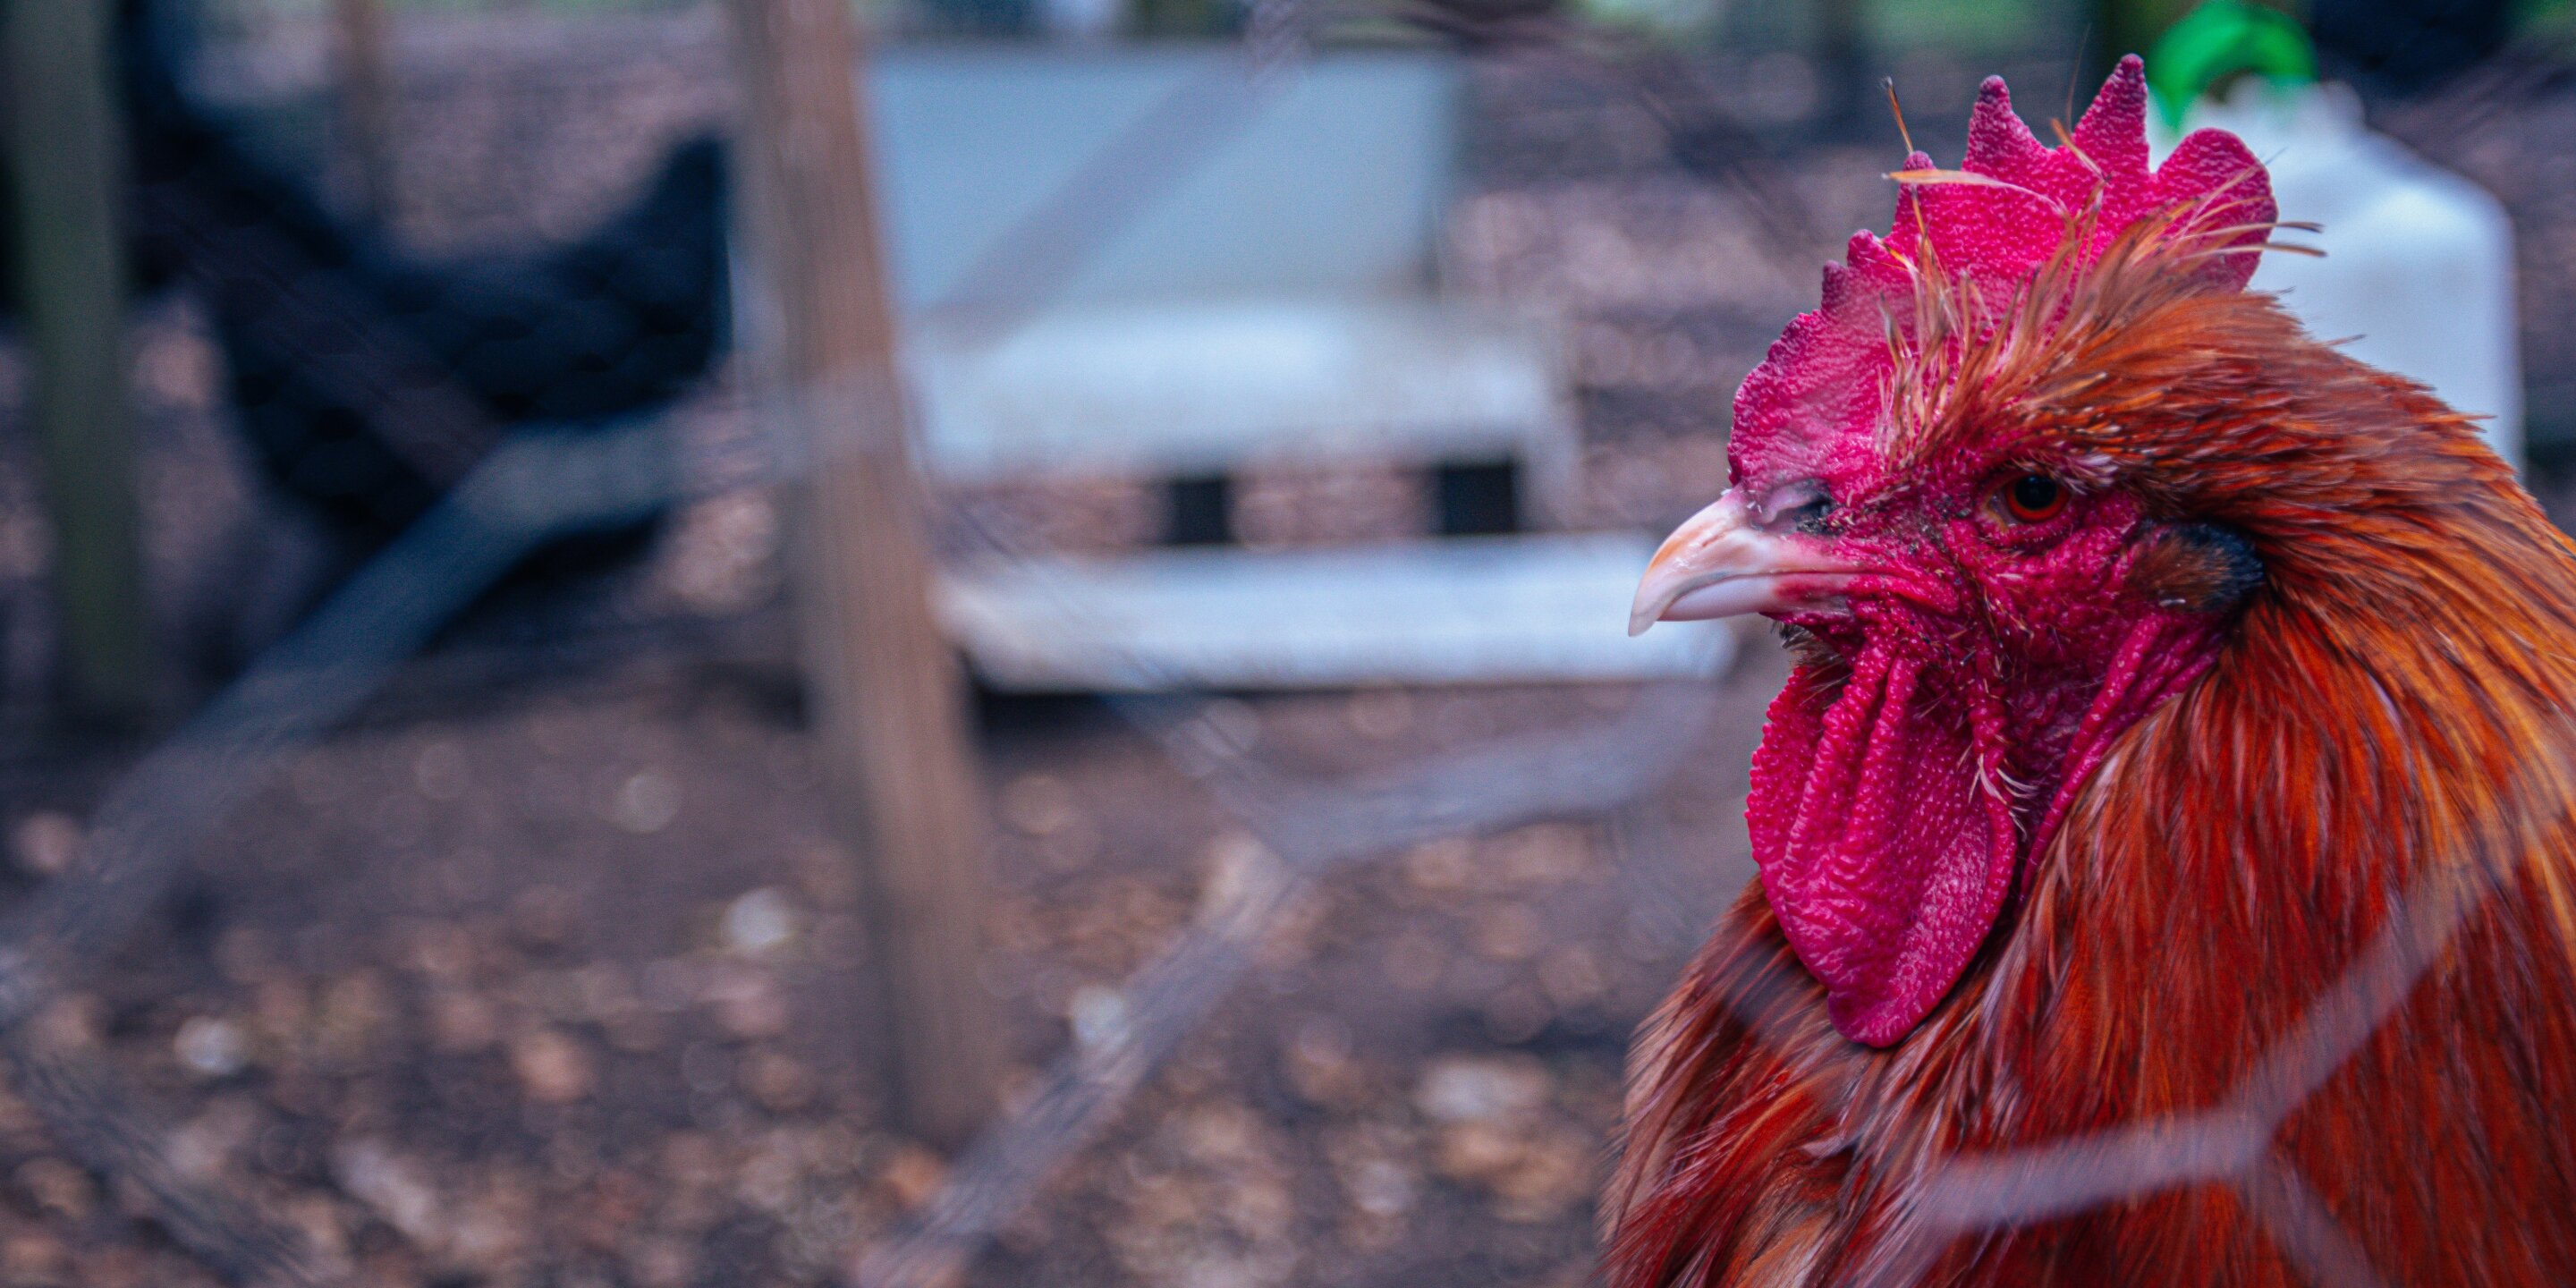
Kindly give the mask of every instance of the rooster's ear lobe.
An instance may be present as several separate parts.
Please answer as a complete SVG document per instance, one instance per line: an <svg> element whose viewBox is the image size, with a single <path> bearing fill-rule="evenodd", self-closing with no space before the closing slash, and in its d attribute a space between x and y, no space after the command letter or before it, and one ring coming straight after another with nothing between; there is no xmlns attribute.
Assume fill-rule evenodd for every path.
<svg viewBox="0 0 2576 1288"><path fill-rule="evenodd" d="M2209 523L2175 523L2153 526L2139 537L2141 548L2127 575L2130 590L2159 607L2197 613L2220 613L2237 607L2263 583L2264 568L2248 538L2231 528Z"/></svg>

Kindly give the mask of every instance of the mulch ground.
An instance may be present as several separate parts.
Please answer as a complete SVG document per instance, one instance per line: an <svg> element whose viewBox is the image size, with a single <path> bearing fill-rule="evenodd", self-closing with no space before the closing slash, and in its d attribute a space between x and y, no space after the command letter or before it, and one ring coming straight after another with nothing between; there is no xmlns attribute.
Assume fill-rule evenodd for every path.
<svg viewBox="0 0 2576 1288"><path fill-rule="evenodd" d="M101 979L47 1013L47 1042L106 1057L171 1118L170 1151L187 1176L257 1200L371 1284L706 1284L819 1283L928 1196L944 1174L939 1155L886 1129L855 872L827 835L809 741L779 674L654 659L430 716L363 723L306 752L200 855L181 894ZM1616 1109L1625 1037L1668 984L1703 920L1747 873L1736 809L1759 707L1778 675L1767 651L1726 686L1724 715L1663 792L1610 818L1572 818L1417 847L1338 873L1268 941L1252 974L1094 1146L1080 1153L971 1275L976 1284L1579 1283L1592 1256L1590 1205ZM1009 1016L1015 1088L1070 1042L1085 1013L1191 920L1227 850L1252 840L1152 744L1097 704L1071 700L991 706L983 739L999 820L988 983ZM1611 688L1372 692L1250 700L1237 713L1264 764L1327 782L1536 731L1612 719L1632 694ZM67 1163L23 1103L0 1102L0 1282L100 1285L204 1280L153 1225L148 1206ZM30 864L67 815L46 810L19 825Z"/></svg>

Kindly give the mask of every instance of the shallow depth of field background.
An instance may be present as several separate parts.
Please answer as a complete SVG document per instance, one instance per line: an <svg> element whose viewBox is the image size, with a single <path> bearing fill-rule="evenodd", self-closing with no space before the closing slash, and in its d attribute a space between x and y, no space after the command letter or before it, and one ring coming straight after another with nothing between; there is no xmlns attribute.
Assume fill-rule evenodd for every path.
<svg viewBox="0 0 2576 1288"><path fill-rule="evenodd" d="M1611 0L1583 9L1469 0L1311 8L1254 98L1117 135L1190 76L1241 73L1246 15L1232 0L863 0L898 324L923 345L972 354L983 318L1053 339L1027 366L924 379L913 414L970 438L1022 379L1131 399L1096 432L1178 440L1246 400L1320 397L1256 346L1157 367L1154 327L1385 325L1414 416L1539 379L1527 439L1344 426L1329 452L1275 429L1232 457L1090 442L925 469L932 563L995 593L1000 618L961 618L988 868L975 975L1002 1035L999 1103L980 1138L923 1140L893 1110L870 907L805 702L792 470L775 469L736 282L706 289L733 319L677 374L638 339L626 405L557 415L534 387L496 424L660 422L667 501L547 548L430 631L353 710L283 752L185 851L103 963L56 983L23 1041L115 1091L112 1103L0 1091L0 1284L767 1285L841 1282L1112 1285L1577 1285L1587 1280L1627 1041L1750 871L1740 819L1746 761L1785 664L1766 635L1742 632L1713 680L1619 653L1621 589L1599 621L1539 622L1559 601L1497 599L1492 613L1558 631L1532 644L1400 647L1405 622L1453 623L1437 542L1563 560L1578 591L1723 490L1729 398L1853 228L1885 225L1899 144L1876 85L1893 76L1914 139L1953 164L1977 80L2002 71L2040 132L2068 99L2097 7L2047 0L1850 2L1841 40L1803 6ZM301 0L200 0L181 98L381 263L494 292L553 289L531 264L602 234L690 139L726 134L744 104L722 7L620 0L388 0L374 144L345 104L347 9ZM233 338L184 270L135 291L126 330L151 672L142 719L104 727L69 710L25 327L0 325L0 900L23 911L88 858L95 816L152 749L309 616L428 506L311 408L247 407ZM2501 198L2515 223L2530 480L2557 514L2576 481L2576 85L2556 8L2536 6L2499 50L2426 86L2363 85L2372 125ZM1259 640L1280 553L1362 550L1387 580L1342 607L1376 635ZM1012 583L1007 570L1072 556L1174 578L1173 628L1067 642L1095 582ZM1281 216L1313 174L1354 174L1346 225ZM1315 662L1280 684L1222 679L1244 649L1275 664ZM1334 597L1356 574L1328 561L1277 593ZM1180 985L1138 988L1160 956L1195 943ZM1051 98L1063 69L1142 69ZM954 111L979 93L1027 95L1022 106ZM653 250L601 271L650 275ZM1135 1056L1103 1076L1086 1049Z"/></svg>

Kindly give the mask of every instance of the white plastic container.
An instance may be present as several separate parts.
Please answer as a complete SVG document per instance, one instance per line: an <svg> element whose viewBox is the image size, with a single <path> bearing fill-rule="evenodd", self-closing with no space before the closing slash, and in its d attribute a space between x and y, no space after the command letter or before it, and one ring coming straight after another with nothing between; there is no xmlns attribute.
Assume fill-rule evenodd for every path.
<svg viewBox="0 0 2576 1288"><path fill-rule="evenodd" d="M2523 426L2511 224L2501 204L2487 191L2365 128L2358 98L2342 84L2280 86L2248 76L2225 102L2201 98L2186 115L2185 131L2214 126L2238 134L2269 169L2281 219L2322 224L2321 234L2284 232L2280 239L2316 245L2326 257L2266 254L2251 284L2278 293L2320 339L2351 339L2346 350L2364 362L2423 381L2456 410L2481 416L2489 444L2518 468L2522 463ZM2159 160L2177 139L2151 124L2153 149Z"/></svg>

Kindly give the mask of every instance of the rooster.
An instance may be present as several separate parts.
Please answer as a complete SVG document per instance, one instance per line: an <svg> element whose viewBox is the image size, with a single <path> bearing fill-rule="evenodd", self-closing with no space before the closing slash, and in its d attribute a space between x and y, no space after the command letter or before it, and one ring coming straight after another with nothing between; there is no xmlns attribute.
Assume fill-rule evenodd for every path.
<svg viewBox="0 0 2576 1288"><path fill-rule="evenodd" d="M1780 622L1797 661L1756 752L1747 815L1758 875L1639 1040L1621 1163L1607 1199L1609 1281L1622 1285L2576 1284L2576 556L2462 414L2313 338L2247 280L2280 226L2262 167L2233 136L2204 130L2150 167L2142 64L2130 57L2056 147L2039 142L1992 79L1975 107L1961 169L1909 156L1890 237L1863 233L1738 393L1729 490L1666 541L1643 580L1632 624L1757 612Z"/></svg>

